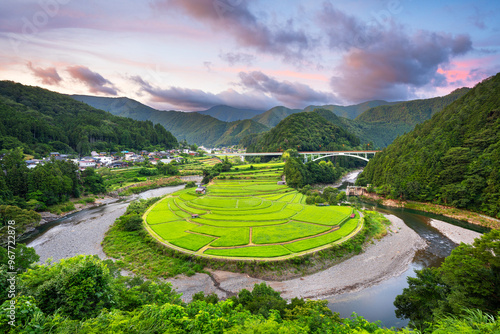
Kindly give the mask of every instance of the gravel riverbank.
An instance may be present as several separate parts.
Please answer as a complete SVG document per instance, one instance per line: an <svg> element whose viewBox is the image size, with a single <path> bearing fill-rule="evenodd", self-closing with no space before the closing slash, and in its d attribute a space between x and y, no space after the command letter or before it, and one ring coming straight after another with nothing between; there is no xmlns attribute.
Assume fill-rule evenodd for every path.
<svg viewBox="0 0 500 334"><path fill-rule="evenodd" d="M387 215L388 219L392 222L391 231L387 236L367 246L364 252L326 270L304 277L284 281L264 281L269 285L281 293L284 298L290 299L296 297L316 299L358 290L377 284L384 280L401 274L407 269L417 250L426 248L426 242L415 232L404 224L402 220L392 215ZM211 271L212 284L210 284L209 276L205 274L198 274L191 277L177 277L169 280L178 292L182 292L184 301L191 300L192 294L202 290L206 293L216 292L220 297L228 297L244 288L252 289L254 284L264 282L263 280L250 277L248 275L222 271Z"/></svg>
<svg viewBox="0 0 500 334"><path fill-rule="evenodd" d="M64 258L72 257L80 254L91 255L97 255L102 259L107 258L101 247L101 243L107 231L117 218L124 214L129 203L129 200L122 202L116 202L101 206L88 210L78 212L71 216L66 218L64 222L50 229L28 244L28 247L33 247L40 257L40 262L45 262L48 258L52 258L54 262ZM157 197L183 189L184 185L167 187L150 190L137 195L132 196L131 199Z"/></svg>
<svg viewBox="0 0 500 334"><path fill-rule="evenodd" d="M438 220L432 219L429 224L435 228L452 241L457 244L464 243L468 244L472 244L474 240L483 234L476 232Z"/></svg>

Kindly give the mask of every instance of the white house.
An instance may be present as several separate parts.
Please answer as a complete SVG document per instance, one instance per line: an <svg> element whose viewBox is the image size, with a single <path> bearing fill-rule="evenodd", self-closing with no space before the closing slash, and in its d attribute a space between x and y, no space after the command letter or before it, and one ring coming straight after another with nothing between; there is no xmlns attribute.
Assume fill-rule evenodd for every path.
<svg viewBox="0 0 500 334"><path fill-rule="evenodd" d="M94 161L86 160L81 160L83 161L79 161L79 168L82 170L91 167L91 168L95 168L96 167L96 163Z"/></svg>

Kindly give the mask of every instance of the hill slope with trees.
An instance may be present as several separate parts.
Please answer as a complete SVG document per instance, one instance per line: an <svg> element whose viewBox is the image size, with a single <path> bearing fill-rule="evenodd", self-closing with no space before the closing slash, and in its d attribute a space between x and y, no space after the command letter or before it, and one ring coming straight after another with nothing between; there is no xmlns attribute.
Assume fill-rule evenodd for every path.
<svg viewBox="0 0 500 334"><path fill-rule="evenodd" d="M429 120L416 126L413 131L398 138L382 152L372 158L358 180L362 184L370 183L377 187L380 193L399 198L435 202L485 213L500 218L500 73L477 85L465 95L436 114Z"/></svg>
<svg viewBox="0 0 500 334"><path fill-rule="evenodd" d="M137 150L157 146L163 149L176 147L178 144L176 138L162 126L148 121L139 121L115 116L105 111L93 108L66 96L37 87L26 86L8 81L0 81L0 150L9 150L18 147L22 147L25 153L36 155L46 155L52 151L58 151L62 153L73 153L88 154L91 150L104 151L126 149Z"/></svg>
<svg viewBox="0 0 500 334"><path fill-rule="evenodd" d="M251 137L244 138L241 143L246 144L247 152L271 152L284 151L288 149L295 149L301 151L319 151L348 150L360 145L360 140L356 136L348 132L344 129L331 123L318 114L310 112L303 112L291 115L286 118L268 132Z"/></svg>
<svg viewBox="0 0 500 334"><path fill-rule="evenodd" d="M225 105L218 105L203 111L199 111L197 112L204 115L208 115L225 122L229 122L247 119L249 119L265 112L265 110L244 109L238 108L233 107Z"/></svg>
<svg viewBox="0 0 500 334"><path fill-rule="evenodd" d="M116 115L139 120L147 120L163 126L180 140L185 140L190 143L194 143L210 147L215 146L221 146L238 144L241 137L251 133L259 133L269 130L266 126L251 120L242 120L231 122L225 122L208 115L204 115L196 112L162 111L149 107L129 98L113 98L78 95L72 95L73 98Z"/></svg>

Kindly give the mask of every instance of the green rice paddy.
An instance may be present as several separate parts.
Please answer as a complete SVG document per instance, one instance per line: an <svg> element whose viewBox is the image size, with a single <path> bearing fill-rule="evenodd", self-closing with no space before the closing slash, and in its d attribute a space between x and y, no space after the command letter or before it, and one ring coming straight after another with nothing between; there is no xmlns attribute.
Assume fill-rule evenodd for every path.
<svg viewBox="0 0 500 334"><path fill-rule="evenodd" d="M186 189L173 194L156 203L145 215L145 222L151 234L168 246L197 255L214 257L255 259L278 258L288 257L322 248L346 240L357 232L361 226L361 220L357 212L355 218L350 218L353 208L346 206L326 206L318 207L305 204L305 196L293 189L276 183L281 179L283 164L259 164L250 169L244 166L221 175L208 186L205 195L196 194L195 188Z"/></svg>

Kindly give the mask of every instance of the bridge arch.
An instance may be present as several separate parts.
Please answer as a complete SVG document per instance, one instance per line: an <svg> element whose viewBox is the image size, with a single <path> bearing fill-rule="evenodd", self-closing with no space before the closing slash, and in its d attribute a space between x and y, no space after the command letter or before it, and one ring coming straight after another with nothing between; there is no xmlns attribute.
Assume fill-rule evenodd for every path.
<svg viewBox="0 0 500 334"><path fill-rule="evenodd" d="M360 159L365 161L368 162L369 160L368 158L356 155L350 154L337 154L336 153L332 154L326 155L312 159L311 161L314 161L319 160L323 158L335 156L346 156Z"/></svg>

